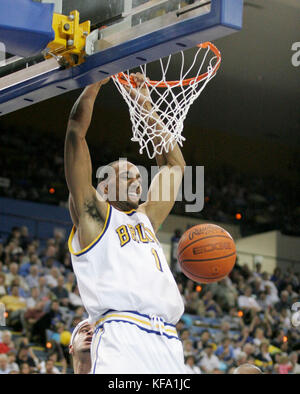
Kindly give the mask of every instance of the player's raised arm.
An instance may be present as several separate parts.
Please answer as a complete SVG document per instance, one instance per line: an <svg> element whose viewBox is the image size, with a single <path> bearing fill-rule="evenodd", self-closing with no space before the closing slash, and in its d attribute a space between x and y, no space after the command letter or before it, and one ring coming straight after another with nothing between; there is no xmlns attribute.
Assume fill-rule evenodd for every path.
<svg viewBox="0 0 300 394"><path fill-rule="evenodd" d="M177 143L176 143L172 150L171 148L168 153L164 151L160 154L156 154L155 158L160 170L153 180L150 186L146 202L140 206L140 209L146 213L150 220L156 232L168 215L173 207L183 178L185 163L182 153ZM148 121L150 128L155 122L156 124L156 130L161 131L161 135L158 134L153 141L155 146L161 144L161 137L167 141L169 137L168 133L163 131L160 122L156 122L156 119L159 119L158 115L152 111L152 104L149 96L149 100L144 100L143 104L144 110L152 113ZM143 96L146 97L149 95L148 90L144 83L143 75L138 73L134 75L134 79Z"/></svg>
<svg viewBox="0 0 300 394"><path fill-rule="evenodd" d="M73 216L80 217L84 211L85 204L89 201L94 199L96 192L92 185L92 168L90 154L85 137L91 121L95 100L102 85L109 80L105 80L86 87L74 105L70 114L67 129L65 141L65 174L67 183L71 196L70 201L72 205Z"/></svg>

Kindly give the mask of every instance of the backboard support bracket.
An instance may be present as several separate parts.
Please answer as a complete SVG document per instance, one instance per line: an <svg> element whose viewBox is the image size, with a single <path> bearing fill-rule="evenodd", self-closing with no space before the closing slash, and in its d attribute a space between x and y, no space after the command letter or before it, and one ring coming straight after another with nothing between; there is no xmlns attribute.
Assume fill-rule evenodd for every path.
<svg viewBox="0 0 300 394"><path fill-rule="evenodd" d="M242 28L243 0L211 0L211 12L200 15L193 14L196 10L190 9L173 19L173 14L167 15L165 20L169 21L168 27L162 26L159 18L153 21L154 31L146 23L142 26L134 26L126 32L126 24L125 31L118 35L113 32L113 26L106 29L92 32L89 53L83 63L75 67L64 69L52 61L45 60L49 66L48 72L44 62L35 65L34 73L27 77L24 69L24 79L20 71L17 77L13 74L0 78L0 116L4 115L33 104L88 85L94 83L125 70L137 67L142 64L151 62L172 53L191 48L204 41L212 41L238 31ZM118 36L126 37L124 42L120 42ZM135 31L132 37L130 31ZM30 72L30 66L26 71ZM40 67L43 71L39 71Z"/></svg>

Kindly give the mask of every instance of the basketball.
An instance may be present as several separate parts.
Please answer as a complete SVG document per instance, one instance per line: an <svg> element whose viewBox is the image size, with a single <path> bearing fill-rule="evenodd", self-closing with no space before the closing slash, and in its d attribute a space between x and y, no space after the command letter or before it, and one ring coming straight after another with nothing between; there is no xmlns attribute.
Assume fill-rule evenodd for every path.
<svg viewBox="0 0 300 394"><path fill-rule="evenodd" d="M235 265L236 257L236 249L234 241L229 233L220 226L212 224L200 224L188 229L182 236L178 244L177 255L182 272L190 279L199 283L208 283L217 282L225 278L231 271Z"/></svg>

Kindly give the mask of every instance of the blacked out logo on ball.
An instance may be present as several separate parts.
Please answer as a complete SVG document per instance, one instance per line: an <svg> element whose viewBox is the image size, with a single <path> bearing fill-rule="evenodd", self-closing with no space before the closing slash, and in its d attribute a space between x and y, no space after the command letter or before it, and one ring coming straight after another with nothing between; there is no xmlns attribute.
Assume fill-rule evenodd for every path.
<svg viewBox="0 0 300 394"><path fill-rule="evenodd" d="M216 250L232 249L232 245L230 242L226 242L222 241L224 242L219 242L212 244L207 245L199 247L193 248L193 252L195 255L200 254L212 252Z"/></svg>

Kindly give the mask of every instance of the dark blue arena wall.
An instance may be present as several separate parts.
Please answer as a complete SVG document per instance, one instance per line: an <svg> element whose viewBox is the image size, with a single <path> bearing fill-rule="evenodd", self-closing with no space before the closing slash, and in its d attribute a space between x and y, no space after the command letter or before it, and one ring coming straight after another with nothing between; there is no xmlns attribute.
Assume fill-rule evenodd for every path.
<svg viewBox="0 0 300 394"><path fill-rule="evenodd" d="M33 236L43 240L53 237L53 230L58 229L63 230L67 237L71 230L72 224L68 209L62 207L25 201L6 198L0 198L0 237L5 238L11 232L11 228L15 226L21 227L22 226L27 226L30 234Z"/></svg>

